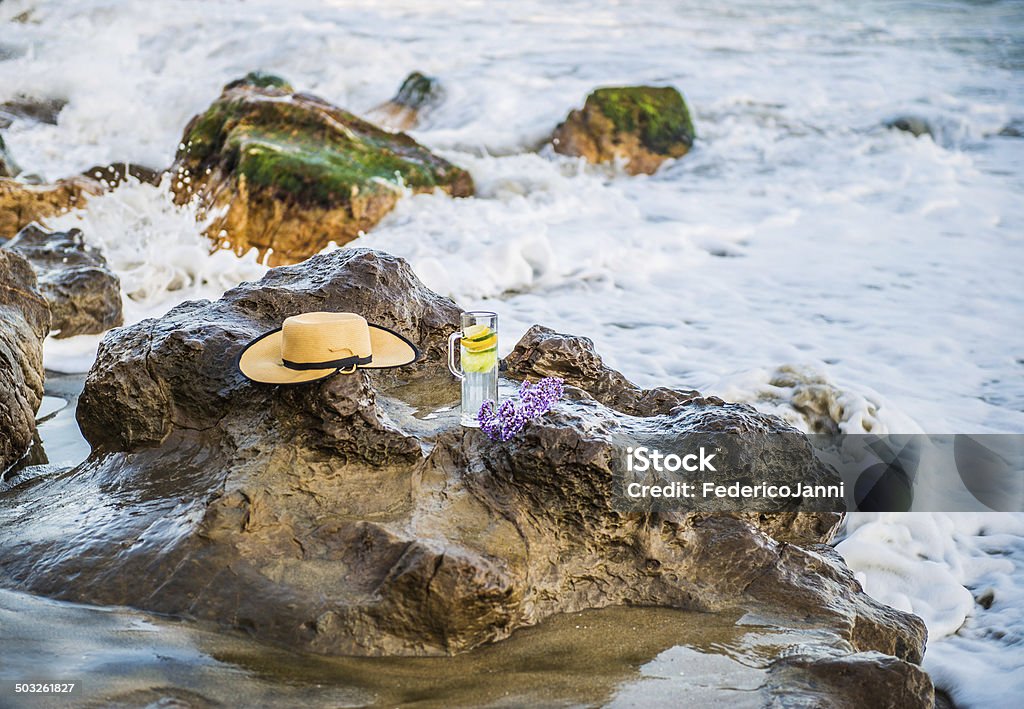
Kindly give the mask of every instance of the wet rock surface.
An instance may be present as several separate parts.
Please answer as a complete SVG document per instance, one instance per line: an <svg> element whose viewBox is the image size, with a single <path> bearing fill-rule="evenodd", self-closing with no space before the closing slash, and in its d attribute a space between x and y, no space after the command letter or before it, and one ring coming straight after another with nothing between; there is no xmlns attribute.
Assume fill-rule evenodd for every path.
<svg viewBox="0 0 1024 709"><path fill-rule="evenodd" d="M877 652L866 652L843 654L821 651L813 653L784 656L772 664L765 687L770 698L766 705L774 707L826 707L838 709L859 709L863 707L876 707L888 709L901 709L905 707L919 707L926 708L935 706L935 692L931 681L926 672L917 665L892 656Z"/></svg>
<svg viewBox="0 0 1024 709"><path fill-rule="evenodd" d="M0 103L0 129L9 127L15 120L25 120L52 125L56 125L58 116L67 103L63 99L39 97L21 95Z"/></svg>
<svg viewBox="0 0 1024 709"><path fill-rule="evenodd" d="M534 325L523 337L516 347L504 360L509 376L532 381L553 376L562 378L566 384L582 389L599 402L610 408L635 416L649 416L668 413L678 406L691 402L709 405L723 405L723 401L714 397L704 399L697 390L679 391L661 387L645 390L628 381L622 374L606 366L594 349L593 343L589 338L559 334L546 327Z"/></svg>
<svg viewBox="0 0 1024 709"><path fill-rule="evenodd" d="M592 163L607 163L622 159L626 171L632 174L653 174L665 159L682 157L689 151L695 138L695 132L687 106L680 92L672 87L633 86L597 89L588 96L582 109L573 110L552 135L552 144L556 152L572 156L580 156Z"/></svg>
<svg viewBox="0 0 1024 709"><path fill-rule="evenodd" d="M606 366L589 338L558 333L536 324L528 330L504 361L509 376L530 381L553 376L562 378L568 385L577 388L586 400L592 398L610 409L637 417L659 417L654 444L670 445L669 451L695 447L701 441L689 441L685 447L665 431L709 433L706 442L710 445L739 444L734 451L751 478L793 482L828 481L829 475L810 459L811 453L802 435L745 405L729 404L717 397L705 397L695 390L675 390L667 388L641 389L620 373ZM766 510L758 512L739 512L737 516L751 521L776 540L791 542L819 542L831 539L842 518L838 512L817 511L813 514ZM626 436L626 444L636 445L649 442L643 425ZM733 479L731 469L722 471L720 482L727 483ZM791 471L796 474L790 478L778 471ZM756 507L756 503L744 503L743 508ZM705 476L711 482L714 476Z"/></svg>
<svg viewBox="0 0 1024 709"><path fill-rule="evenodd" d="M131 178L143 184L158 185L165 174L161 171L132 163L121 162L104 165L97 165L85 170L82 174L87 177L97 181L107 189L113 189Z"/></svg>
<svg viewBox="0 0 1024 709"><path fill-rule="evenodd" d="M390 130L408 130L417 126L421 118L444 100L445 93L439 79L413 71L403 82L399 90L393 98L371 110L367 117L372 121Z"/></svg>
<svg viewBox="0 0 1024 709"><path fill-rule="evenodd" d="M25 454L32 442L35 431L35 416L43 395L42 343L48 331L50 316L47 304L37 290L34 272L28 262L17 254L0 249L0 472L4 471Z"/></svg>
<svg viewBox="0 0 1024 709"><path fill-rule="evenodd" d="M237 411L247 413L287 399L290 406L303 402L323 407L316 386L276 388L247 382L233 363L242 347L257 336L279 326L285 317L310 310L349 311L361 313L369 322L393 329L416 343L423 354L421 362L405 368L329 379L320 385L352 394L363 392L372 398L370 380L391 383L399 376L419 379L428 365L432 372L445 355L447 335L457 327L460 309L451 301L423 287L405 262L382 252L353 249L316 257L303 264L270 270L258 283L244 283L226 293L218 302L198 301L183 303L158 320L147 320L109 335L89 376L79 411L80 424L91 444L113 450L134 451L158 444L174 432L213 429L221 419L234 420ZM372 402L358 398L346 404L353 413L364 408L372 419Z"/></svg>
<svg viewBox="0 0 1024 709"><path fill-rule="evenodd" d="M474 194L470 174L433 154L404 133L390 133L312 95L297 93L281 78L264 74L253 74L227 85L212 106L187 125L174 165L172 187L179 203L198 198L206 209L223 208L225 213L214 221L207 232L214 241L241 254L255 247L273 265L294 263L322 250L332 241L342 245L375 226L396 204L405 186L415 192L441 190L457 198Z"/></svg>
<svg viewBox="0 0 1024 709"><path fill-rule="evenodd" d="M165 316L108 333L80 400L78 418L94 453L76 469L5 492L0 500L0 558L5 584L29 592L100 604L124 605L241 628L260 640L326 655L437 655L468 651L556 614L620 605L661 606L711 613L749 613L782 627L815 629L800 651L812 657L876 652L904 661L911 674L923 653L926 631L920 619L870 600L826 541L839 515L791 512L786 516L692 513L670 508L642 515L621 511L615 477L616 437L645 431L674 436L689 429L788 430L778 419L686 391L651 396L603 365L587 341L535 327L510 357L509 374L530 377L557 370L573 385L564 400L507 444L491 442L478 430L460 428L452 406L459 395L444 365L446 336L458 327L459 307L421 285L403 260L378 252L352 249L315 257L300 265L274 269L258 284L242 284L216 302L183 303ZM407 369L342 376L295 387L260 386L245 381L232 364L244 344L299 311L353 310L414 340L425 353L422 361ZM777 476L827 477L813 458L796 449ZM791 530L799 545L770 536ZM753 458L766 440L754 436Z"/></svg>
<svg viewBox="0 0 1024 709"><path fill-rule="evenodd" d="M105 259L99 251L86 245L81 231L76 229L66 232L47 232L34 225L29 225L3 247L16 252L29 261L36 273L39 290L49 305L51 313L51 331L58 339L84 334L97 334L121 325L123 320L120 280L108 267Z"/></svg>

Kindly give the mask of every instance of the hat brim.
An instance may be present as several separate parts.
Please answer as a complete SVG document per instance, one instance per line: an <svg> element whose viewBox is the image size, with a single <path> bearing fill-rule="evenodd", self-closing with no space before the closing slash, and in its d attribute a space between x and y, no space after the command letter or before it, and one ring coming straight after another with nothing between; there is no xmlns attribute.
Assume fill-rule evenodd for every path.
<svg viewBox="0 0 1024 709"><path fill-rule="evenodd" d="M341 371L337 368L310 370L295 370L284 365L281 355L282 328L277 328L257 338L248 344L238 356L237 365L243 375L252 382L274 384L299 384L317 381ZM372 354L372 362L358 367L368 369L381 369L398 367L414 363L421 354L414 344L400 334L381 326L368 324Z"/></svg>

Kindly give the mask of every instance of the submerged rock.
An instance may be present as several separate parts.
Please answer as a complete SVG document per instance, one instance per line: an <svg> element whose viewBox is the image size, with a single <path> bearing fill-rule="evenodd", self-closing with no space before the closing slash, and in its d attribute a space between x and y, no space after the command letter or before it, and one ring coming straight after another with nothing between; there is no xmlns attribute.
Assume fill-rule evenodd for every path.
<svg viewBox="0 0 1024 709"><path fill-rule="evenodd" d="M30 262L37 275L39 290L49 305L52 318L50 328L55 337L64 338L84 334L97 334L121 325L123 320L120 280L107 266L106 260L98 250L86 245L81 230L73 229L68 232L47 232L34 225L29 225L4 247L18 253Z"/></svg>
<svg viewBox="0 0 1024 709"><path fill-rule="evenodd" d="M638 87L599 88L588 96L582 109L572 111L564 122L557 127L551 140L556 152L573 156L582 156L590 163L605 163L622 159L629 174L654 173L665 159L682 157L689 151L695 138L695 132L686 103L679 91L672 87Z"/></svg>
<svg viewBox="0 0 1024 709"><path fill-rule="evenodd" d="M273 265L298 262L320 251L331 243L344 244L375 225L398 203L403 186L417 192L439 189L459 198L473 194L473 184L468 173L433 154L404 133L389 133L317 97L294 92L280 77L252 73L244 79L228 84L213 105L186 126L174 166L175 176L172 184L178 203L197 198L206 209L224 209L224 214L215 219L207 232L213 240L242 254L255 247Z"/></svg>
<svg viewBox="0 0 1024 709"><path fill-rule="evenodd" d="M16 177L21 171L8 150L2 136L0 136L0 178L5 177Z"/></svg>
<svg viewBox="0 0 1024 709"><path fill-rule="evenodd" d="M916 664L924 653L925 629L920 619L869 599L826 541L840 516L833 513L811 514L797 501L785 519L765 514L717 514L668 508L640 513L623 508L617 480L617 441L641 435L664 441L703 430L747 432L748 464L776 480L823 479L833 474L810 455L806 440L776 418L691 392L645 392L603 365L587 340L534 327L510 357L510 373L531 378L556 369L571 380L564 400L508 443L495 443L476 430L461 428L452 407L459 393L445 366L446 337L459 326L459 307L421 285L404 261L378 251L343 249L269 272L261 282L242 284L214 302L185 303L167 315L108 333L79 403L79 422L94 451L86 462L64 475L11 492L15 505L0 505L0 560L7 584L36 593L100 604L125 605L242 628L262 640L323 654L432 655L466 651L558 613L628 604L756 615L786 628L813 626L819 641L801 651L877 652ZM423 360L408 369L340 375L293 388L255 385L242 378L233 363L244 344L299 311L353 310L414 340L424 352ZM792 449L775 450L769 434L796 434ZM772 530L793 532L791 544L769 536Z"/></svg>
<svg viewBox="0 0 1024 709"><path fill-rule="evenodd" d="M9 126L16 120L20 119L52 125L56 125L58 116L68 102L58 98L44 98L21 95L7 101L0 102L0 128L5 128Z"/></svg>
<svg viewBox="0 0 1024 709"><path fill-rule="evenodd" d="M1024 137L1024 119L1018 118L1012 120L998 132L998 136L1017 138Z"/></svg>
<svg viewBox="0 0 1024 709"><path fill-rule="evenodd" d="M113 189L131 178L145 184L158 185L163 177L163 172L139 165L124 162L105 165L97 165L85 170L82 174L87 177L95 180L108 189Z"/></svg>
<svg viewBox="0 0 1024 709"><path fill-rule="evenodd" d="M772 663L765 688L769 697L768 706L789 707L815 707L826 706L832 709L860 709L864 707L883 707L893 709L912 707L930 708L935 706L935 692L928 674L917 665L902 659L878 652L864 652L848 654L822 649L817 649L784 656Z"/></svg>
<svg viewBox="0 0 1024 709"><path fill-rule="evenodd" d="M50 316L47 304L36 289L36 279L30 264L16 253L0 249L0 472L4 471L25 454L32 442L35 431L35 415L43 396L43 383L42 346L49 327Z"/></svg>
<svg viewBox="0 0 1024 709"><path fill-rule="evenodd" d="M36 221L43 222L47 219L84 205L88 197L100 194L104 191L102 185L86 177L77 177L61 180L51 184L31 185L12 179L0 177L0 238L10 238L23 228Z"/></svg>
<svg viewBox="0 0 1024 709"><path fill-rule="evenodd" d="M390 100L371 110L368 119L390 130L408 130L415 127L423 115L443 101L445 93L438 79L414 71L405 79L396 95Z"/></svg>
<svg viewBox="0 0 1024 709"><path fill-rule="evenodd" d="M935 131L930 121L922 117L916 116L899 116L886 121L884 125L888 128L910 133L915 137L920 137L926 135L935 139Z"/></svg>

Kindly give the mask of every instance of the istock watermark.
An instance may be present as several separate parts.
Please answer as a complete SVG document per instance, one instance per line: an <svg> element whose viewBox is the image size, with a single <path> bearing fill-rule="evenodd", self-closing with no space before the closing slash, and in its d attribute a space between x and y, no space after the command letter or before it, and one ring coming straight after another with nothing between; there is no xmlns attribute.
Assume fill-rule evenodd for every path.
<svg viewBox="0 0 1024 709"><path fill-rule="evenodd" d="M611 463L615 504L624 511L641 513L675 509L709 512L764 512L899 511L946 512L969 511L1024 511L1024 436L1016 434L875 435L871 434L806 435L796 432L775 432L753 429L748 432L675 433L652 425L649 432L630 438L613 436L612 443L617 452Z"/></svg>
<svg viewBox="0 0 1024 709"><path fill-rule="evenodd" d="M683 470L690 472L717 472L712 462L718 453L708 453L704 447L700 447L696 453L691 453L680 456L674 453L664 454L656 449L649 449L644 446L635 447L629 446L627 450L627 469L631 472L676 472Z"/></svg>

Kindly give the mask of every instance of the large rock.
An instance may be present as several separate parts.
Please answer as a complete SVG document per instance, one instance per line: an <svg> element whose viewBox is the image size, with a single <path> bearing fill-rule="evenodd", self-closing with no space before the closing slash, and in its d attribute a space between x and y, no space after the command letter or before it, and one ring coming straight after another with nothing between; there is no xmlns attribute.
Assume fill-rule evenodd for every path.
<svg viewBox="0 0 1024 709"><path fill-rule="evenodd" d="M25 454L31 444L35 430L35 415L43 396L42 344L49 328L50 314L46 303L36 288L36 280L31 265L17 254L0 250L0 472L4 471Z"/></svg>
<svg viewBox="0 0 1024 709"><path fill-rule="evenodd" d="M84 334L97 334L121 325L123 320L120 280L107 266L106 260L98 250L86 245L81 230L73 229L68 232L47 232L31 224L4 246L24 256L36 271L39 289L49 305L52 317L50 328L56 337L63 338Z"/></svg>
<svg viewBox="0 0 1024 709"><path fill-rule="evenodd" d="M444 99L445 93L438 79L418 72L412 72L406 78L393 98L371 110L367 117L373 122L390 130L404 131L416 127L421 117L441 103Z"/></svg>
<svg viewBox="0 0 1024 709"><path fill-rule="evenodd" d="M622 159L629 174L654 173L665 159L682 157L689 151L695 138L695 131L685 102L678 90L672 87L635 86L597 89L588 96L582 109L572 111L564 122L557 127L551 140L556 152L573 156L582 156L590 163L607 163Z"/></svg>
<svg viewBox="0 0 1024 709"><path fill-rule="evenodd" d="M89 196L100 194L104 191L102 185L88 177L77 177L61 180L51 184L31 185L12 179L0 177L0 238L10 238L23 228L34 222L43 222L47 219L84 205Z"/></svg>
<svg viewBox="0 0 1024 709"><path fill-rule="evenodd" d="M795 434L778 419L687 391L650 396L602 364L586 340L534 328L509 359L517 376L538 376L551 366L568 375L572 368L558 353L582 357L563 401L507 444L492 442L478 430L461 428L452 406L459 394L445 367L446 335L458 327L458 306L423 287L403 261L379 252L347 248L271 271L260 283L241 285L216 302L186 303L162 317L108 333L79 403L79 424L95 450L85 463L64 475L13 492L15 505L0 506L0 561L8 585L46 595L217 621L265 640L316 653L428 655L466 651L558 613L627 604L749 614L786 628L813 627L816 640L799 648L808 657L875 652L905 661L911 673L924 652L925 630L921 620L868 598L833 549L824 545L840 516L808 513L799 501L784 515L695 513L674 507L635 513L623 508L618 481L619 441L641 435L660 441L705 430L750 434L746 464L770 479L825 479L833 474L811 455L806 440L779 451L768 434ZM298 311L351 309L416 341L424 351L423 361L407 369L337 376L305 386L277 387L247 383L232 364L245 343ZM771 537L772 529L787 533L797 544Z"/></svg>
<svg viewBox="0 0 1024 709"><path fill-rule="evenodd" d="M272 265L298 262L324 249L331 242L346 243L376 225L395 205L405 187L417 192L439 189L459 198L474 193L470 174L435 155L403 133L389 133L317 97L294 92L284 80L258 73L229 84L206 112L194 118L185 129L175 163L172 185L179 203L198 198L204 208L225 210L207 229L211 239L242 254L254 247Z"/></svg>

